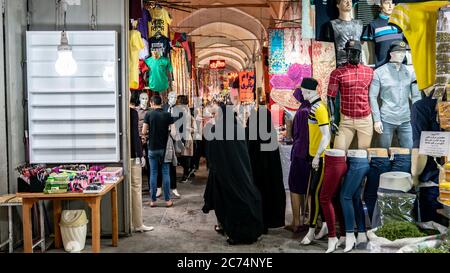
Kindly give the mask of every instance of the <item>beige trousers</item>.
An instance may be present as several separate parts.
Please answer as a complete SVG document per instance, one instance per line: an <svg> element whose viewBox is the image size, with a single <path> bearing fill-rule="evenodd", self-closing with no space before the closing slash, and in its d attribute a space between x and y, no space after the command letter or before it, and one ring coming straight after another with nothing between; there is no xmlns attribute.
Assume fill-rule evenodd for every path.
<svg viewBox="0 0 450 273"><path fill-rule="evenodd" d="M348 150L351 144L356 131L358 139L358 149L362 149L365 150L370 147L372 139L373 133L373 125L372 114L367 117L357 119L345 116L341 114L341 118L339 126L339 131L335 138L334 149Z"/></svg>
<svg viewBox="0 0 450 273"><path fill-rule="evenodd" d="M138 228L143 225L142 216L142 168L140 164L136 164L136 160L132 158L131 163L131 199L132 221L133 227Z"/></svg>

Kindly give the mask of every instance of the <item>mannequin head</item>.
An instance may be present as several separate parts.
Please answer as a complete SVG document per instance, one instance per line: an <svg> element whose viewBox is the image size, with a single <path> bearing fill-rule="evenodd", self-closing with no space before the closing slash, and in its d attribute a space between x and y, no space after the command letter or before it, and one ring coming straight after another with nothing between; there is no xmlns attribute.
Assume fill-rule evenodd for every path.
<svg viewBox="0 0 450 273"><path fill-rule="evenodd" d="M149 102L148 94L144 92L140 94L139 98L140 104L139 103L140 108L146 110L148 107L148 100Z"/></svg>
<svg viewBox="0 0 450 273"><path fill-rule="evenodd" d="M403 63L404 60L406 56L406 51L395 51L390 53L390 62L395 63L399 63L399 64Z"/></svg>
<svg viewBox="0 0 450 273"><path fill-rule="evenodd" d="M409 49L409 47L405 42L401 41L393 41L390 47L390 62L402 64L405 59L406 55L406 53Z"/></svg>
<svg viewBox="0 0 450 273"><path fill-rule="evenodd" d="M381 0L380 3L381 12L385 15L390 16L392 13L395 6L395 5L392 0Z"/></svg>
<svg viewBox="0 0 450 273"><path fill-rule="evenodd" d="M352 64L353 65L358 65L361 61L361 49L362 51L361 45L359 41L350 40L346 43L345 48L345 49L347 53L347 57L348 63Z"/></svg>
<svg viewBox="0 0 450 273"><path fill-rule="evenodd" d="M171 106L175 106L177 99L177 93L173 91L171 92L169 92L168 97L168 104Z"/></svg>
<svg viewBox="0 0 450 273"><path fill-rule="evenodd" d="M345 13L351 12L352 10L352 0L336 0L336 4L340 14Z"/></svg>
<svg viewBox="0 0 450 273"><path fill-rule="evenodd" d="M318 83L315 79L311 78L303 78L301 85L301 93L302 96L297 97L294 92L294 95L299 102L303 102L299 100L303 96L304 100L311 101L318 97L317 89ZM301 95L300 94L296 94L299 95Z"/></svg>

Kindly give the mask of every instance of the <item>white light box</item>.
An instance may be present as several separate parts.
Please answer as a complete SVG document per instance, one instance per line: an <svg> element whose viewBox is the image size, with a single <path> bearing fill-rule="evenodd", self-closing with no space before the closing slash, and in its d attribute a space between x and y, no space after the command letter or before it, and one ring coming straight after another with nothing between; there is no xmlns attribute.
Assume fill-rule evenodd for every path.
<svg viewBox="0 0 450 273"><path fill-rule="evenodd" d="M113 31L67 31L69 44L72 48L73 56L77 63L77 72L71 76L61 76L56 72L55 65L58 56L57 47L60 43L61 31L28 31L26 36L27 44L27 79L30 151L30 163L108 163L119 162L120 158L118 78L118 52L117 33Z"/></svg>

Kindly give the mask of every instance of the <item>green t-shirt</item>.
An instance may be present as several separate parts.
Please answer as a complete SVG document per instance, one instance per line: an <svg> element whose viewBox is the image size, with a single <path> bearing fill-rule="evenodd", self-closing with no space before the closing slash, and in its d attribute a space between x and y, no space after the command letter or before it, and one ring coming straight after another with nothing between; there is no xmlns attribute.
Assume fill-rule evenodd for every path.
<svg viewBox="0 0 450 273"><path fill-rule="evenodd" d="M159 59L155 59L152 57L145 59L145 62L150 69L149 76L149 88L156 92L163 92L167 90L169 86L168 75L168 71L172 72L172 67L170 62L168 58L164 57L160 57Z"/></svg>

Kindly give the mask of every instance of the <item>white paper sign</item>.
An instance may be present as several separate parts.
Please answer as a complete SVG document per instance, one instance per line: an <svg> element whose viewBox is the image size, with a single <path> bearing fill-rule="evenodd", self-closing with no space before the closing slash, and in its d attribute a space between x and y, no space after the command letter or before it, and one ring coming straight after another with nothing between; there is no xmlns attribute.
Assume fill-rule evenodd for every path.
<svg viewBox="0 0 450 273"><path fill-rule="evenodd" d="M450 132L431 132L425 131L421 133L421 136L419 154L423 155L427 155L437 157L446 156L449 154L450 146Z"/></svg>

